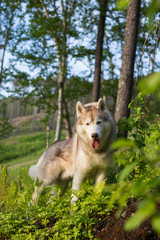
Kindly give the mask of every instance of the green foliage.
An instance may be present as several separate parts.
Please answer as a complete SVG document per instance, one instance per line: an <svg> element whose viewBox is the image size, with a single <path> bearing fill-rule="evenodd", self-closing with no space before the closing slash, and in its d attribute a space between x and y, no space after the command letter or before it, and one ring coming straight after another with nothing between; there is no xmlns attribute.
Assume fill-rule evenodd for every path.
<svg viewBox="0 0 160 240"><path fill-rule="evenodd" d="M0 118L0 138L2 138L10 136L12 133L14 128L13 127L10 123L8 119L4 118Z"/></svg>
<svg viewBox="0 0 160 240"><path fill-rule="evenodd" d="M3 207L1 204L0 223L0 238L23 239L33 239L85 239L83 238L93 239L92 230L93 225L95 225L100 217L97 217L96 213L99 212L99 215L105 212L104 206L106 205L107 195L103 197L102 193L104 188L104 184L100 185L95 190L94 186L88 186L88 183L83 183L82 190L78 192L79 199L76 204L70 205L71 195L71 190L67 191L64 197L60 198L59 193L57 198L53 199L51 203L47 204L49 197L49 192L47 188L45 190L45 194L41 197L38 205L34 205L30 204L31 198L31 194L33 191L33 182L29 179L27 171L23 169L19 177L20 184L15 184L10 182L6 188L6 193L2 200L3 202ZM6 173L5 178L8 182L8 176Z"/></svg>
<svg viewBox="0 0 160 240"><path fill-rule="evenodd" d="M155 93L159 99L160 97L160 72L156 72L152 74L151 74L148 76L147 76L141 80L139 86L141 91L144 95L144 96L148 95L146 94Z"/></svg>
<svg viewBox="0 0 160 240"><path fill-rule="evenodd" d="M119 147L118 151L115 154L115 158L118 165L122 170L118 175L118 182L119 186L112 195L110 205L114 205L117 201L119 205L119 210L123 208L127 202L128 198L137 198L139 201L138 207L136 213L126 222L125 229L128 230L132 230L138 227L141 223L147 219L151 218L152 224L154 229L159 233L158 227L159 217L159 213L156 206L159 201L160 197L159 189L160 175L159 159L160 153L160 117L158 116L152 118L148 115L148 111L145 105L145 101L142 96L142 94L140 94L135 101L130 104L130 107L132 107L133 112L129 118L122 123L121 128L125 129L124 125L130 130L129 137L130 139L126 140L120 139L112 146Z"/></svg>
<svg viewBox="0 0 160 240"><path fill-rule="evenodd" d="M156 211L155 201L151 199L148 198L144 200L139 203L139 206L136 212L133 217L130 218L125 225L125 229L128 230L134 229L138 227L142 222L153 215Z"/></svg>
<svg viewBox="0 0 160 240"><path fill-rule="evenodd" d="M146 137L146 131L147 131L149 127L149 123L151 116L147 113L149 113L149 111L146 105L146 101L143 97L141 92L133 102L132 100L130 104L129 105L130 110L131 108L131 113L129 118L127 119L123 119L122 117L118 123L119 133L119 137L122 137L123 131L125 131L125 129L128 133L129 131L130 139L134 140L139 147L143 147L144 143L145 135Z"/></svg>
<svg viewBox="0 0 160 240"><path fill-rule="evenodd" d="M67 82L66 87L64 91L64 96L68 104L68 102L70 102L74 101L74 100L79 98L83 96L86 96L91 93L92 85L92 83L88 82L88 81L77 76L71 76L70 80Z"/></svg>
<svg viewBox="0 0 160 240"><path fill-rule="evenodd" d="M122 9L122 10L126 8L131 1L132 0L118 0L117 3L117 8Z"/></svg>

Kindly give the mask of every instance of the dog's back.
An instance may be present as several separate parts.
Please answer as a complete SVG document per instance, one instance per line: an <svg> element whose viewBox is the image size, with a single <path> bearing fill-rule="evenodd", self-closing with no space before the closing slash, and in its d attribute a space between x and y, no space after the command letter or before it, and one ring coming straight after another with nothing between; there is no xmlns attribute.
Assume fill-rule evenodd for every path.
<svg viewBox="0 0 160 240"><path fill-rule="evenodd" d="M66 140L58 141L51 145L43 154L36 165L32 165L30 169L29 170L29 174L32 179L36 180L37 177L40 181L51 182L48 184L52 184L57 182L58 178L66 179L68 178L72 178L73 176L73 170L72 149L72 139L70 139Z"/></svg>

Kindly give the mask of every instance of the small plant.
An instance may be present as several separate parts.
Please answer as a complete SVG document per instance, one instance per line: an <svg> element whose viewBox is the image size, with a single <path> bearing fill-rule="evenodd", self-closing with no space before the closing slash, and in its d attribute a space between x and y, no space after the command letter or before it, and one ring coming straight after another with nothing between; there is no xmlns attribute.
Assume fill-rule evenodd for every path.
<svg viewBox="0 0 160 240"><path fill-rule="evenodd" d="M130 118L125 121L125 123L130 131L128 140L120 139L114 144L114 147L119 150L115 154L115 159L118 165L122 169L118 176L118 182L116 190L111 194L111 198L109 204L113 206L115 203L119 203L119 209L123 210L123 208L127 203L128 199L135 198L139 201L138 208L134 215L128 220L125 226L125 230L132 230L137 228L141 223L150 218L154 229L160 234L160 228L157 226L160 226L159 210L157 210L157 205L160 200L159 186L160 180L160 169L159 165L160 147L160 117L156 115L156 121L153 119L151 120L147 110L144 106L145 100L144 102L143 98L141 94L137 97L138 107L135 107L135 102L130 104L130 108L132 106L133 110L133 114L131 114ZM124 124L121 128L124 129ZM131 125L133 127L131 130Z"/></svg>

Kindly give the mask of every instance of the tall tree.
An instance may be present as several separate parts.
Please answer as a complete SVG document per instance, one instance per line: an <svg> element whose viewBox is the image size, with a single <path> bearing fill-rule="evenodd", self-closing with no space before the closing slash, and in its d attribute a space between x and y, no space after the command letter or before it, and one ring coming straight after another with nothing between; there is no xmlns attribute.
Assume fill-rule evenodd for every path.
<svg viewBox="0 0 160 240"><path fill-rule="evenodd" d="M27 1L23 1L26 2L26 11L24 14L25 18L21 28L19 27L17 31L19 33L21 30L21 36L15 45L14 53L21 59L28 63L32 70L32 72L34 68L37 72L37 77L34 82L30 81L32 84L36 83L38 91L39 97L43 95L44 90L42 90L42 85L48 91L47 95L53 95L57 97L58 101L57 108L57 124L56 128L55 141L59 140L61 131L63 107L63 94L67 77L67 62L68 56L71 52L69 49L69 44L68 44L70 37L74 38L76 35L76 33L72 19L74 15L74 11L76 6L76 0L58 1L38 0L40 1L32 0ZM48 87L56 77L58 85L57 83L58 88L52 89ZM26 44L23 42L26 41Z"/></svg>
<svg viewBox="0 0 160 240"><path fill-rule="evenodd" d="M63 98L64 86L67 76L67 56L68 58L67 49L67 40L68 32L71 22L71 18L74 12L75 6L76 1L74 0L69 2L62 0L60 1L62 16L61 14L61 18L58 13L58 8L55 1L53 2L54 6L55 16L57 19L59 23L61 30L60 35L57 35L57 33L49 23L50 28L49 29L50 34L55 43L56 47L59 64L58 71L58 104L57 121L55 137L55 141L59 140L60 138L62 121L62 117L63 111L62 112L63 106ZM50 18L50 13L49 15L50 9L46 7L49 6L48 1L46 6L45 1L41 0L40 1L41 3L47 20L50 22L52 19L52 15Z"/></svg>
<svg viewBox="0 0 160 240"><path fill-rule="evenodd" d="M95 60L95 67L94 80L93 84L92 101L95 102L93 101L98 101L100 93L100 89L101 73L101 63L102 59L103 43L104 34L105 22L106 12L107 0L101 0L99 1L100 9L100 13L98 25L97 43L96 49Z"/></svg>
<svg viewBox="0 0 160 240"><path fill-rule="evenodd" d="M120 118L124 118L124 117L128 118L130 113L128 106L131 100L132 94L133 77L134 69L135 57L137 41L138 31L139 18L140 12L140 8L141 0L131 0L131 1L128 6L127 13L127 17L125 31L125 35L123 51L122 56L122 64L120 77L118 87L118 92L116 104L115 117L116 122L118 122ZM125 135L126 137L126 132Z"/></svg>

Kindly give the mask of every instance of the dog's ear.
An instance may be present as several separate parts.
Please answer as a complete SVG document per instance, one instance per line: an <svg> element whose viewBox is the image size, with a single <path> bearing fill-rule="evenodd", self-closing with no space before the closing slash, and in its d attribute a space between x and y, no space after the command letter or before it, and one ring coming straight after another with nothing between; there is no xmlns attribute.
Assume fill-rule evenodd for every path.
<svg viewBox="0 0 160 240"><path fill-rule="evenodd" d="M87 111L85 107L84 107L80 101L78 101L76 106L76 110L77 118L79 118L79 116L83 113L85 113Z"/></svg>
<svg viewBox="0 0 160 240"><path fill-rule="evenodd" d="M106 111L106 106L105 102L101 97L98 101L97 105L97 109L101 110L102 111Z"/></svg>

